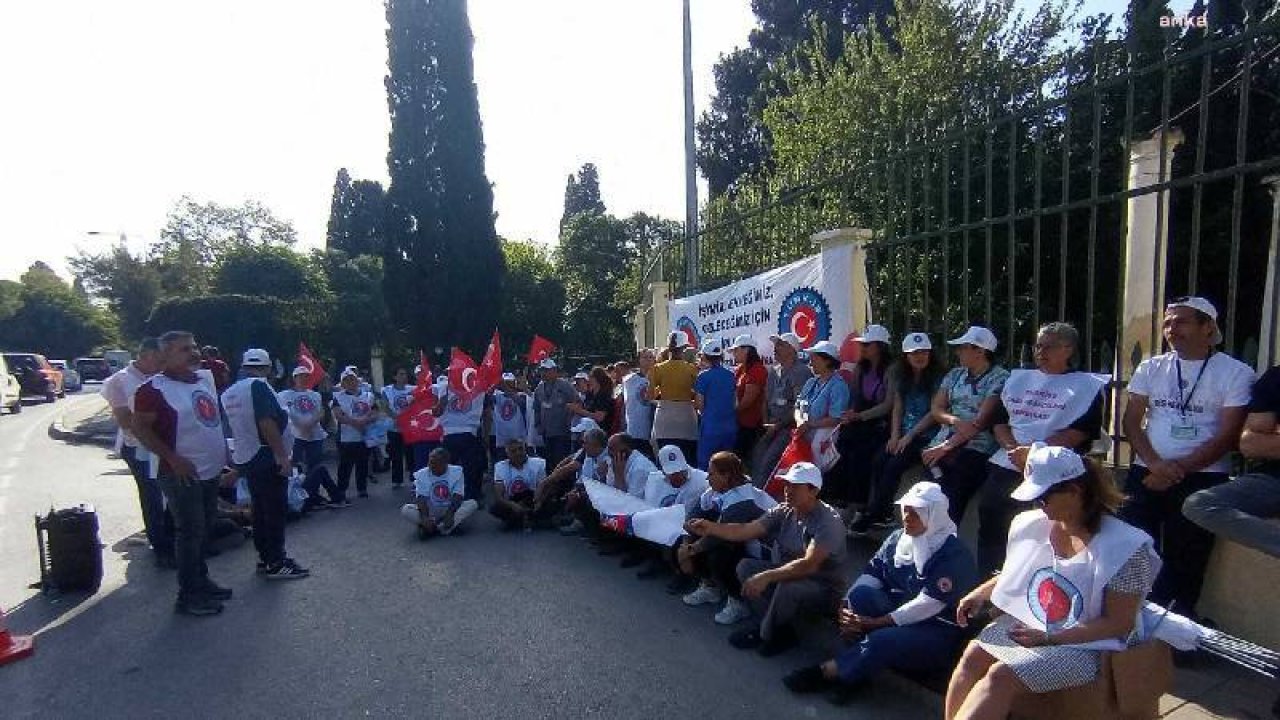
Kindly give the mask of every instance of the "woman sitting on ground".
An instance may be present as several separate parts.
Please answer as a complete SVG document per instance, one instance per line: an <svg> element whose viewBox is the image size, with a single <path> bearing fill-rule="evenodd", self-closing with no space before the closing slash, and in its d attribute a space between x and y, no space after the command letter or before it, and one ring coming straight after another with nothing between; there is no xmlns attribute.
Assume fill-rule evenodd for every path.
<svg viewBox="0 0 1280 720"><path fill-rule="evenodd" d="M974 556L956 535L957 529L948 514L948 500L936 483L922 482L913 485L898 501L904 528L891 533L850 589L838 617L841 636L854 643L825 663L800 669L783 678L787 687L797 694L831 689L830 701L842 705L884 668L916 672L931 672L949 668L963 641L963 630L949 622L957 603L978 581Z"/></svg>
<svg viewBox="0 0 1280 720"><path fill-rule="evenodd" d="M1068 449L1035 443L1026 458L1023 482L1011 494L1017 501L1034 501L1038 508L1016 516L1010 530L1006 558L1002 572L964 597L957 608L957 622L963 626L989 601L1003 613L971 642L950 680L946 698L946 718L1005 718L1020 694L1044 693L1087 684L1098 676L1101 650L1124 650L1160 564L1149 535L1113 517L1123 498L1097 464Z"/></svg>

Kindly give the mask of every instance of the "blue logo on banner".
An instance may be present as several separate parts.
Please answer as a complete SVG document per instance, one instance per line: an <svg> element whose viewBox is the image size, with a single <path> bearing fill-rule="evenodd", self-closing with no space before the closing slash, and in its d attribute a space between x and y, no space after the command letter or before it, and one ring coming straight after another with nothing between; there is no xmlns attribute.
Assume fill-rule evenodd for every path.
<svg viewBox="0 0 1280 720"><path fill-rule="evenodd" d="M794 290L785 297L780 306L778 329L779 334L790 332L796 334L805 349L819 341L829 339L831 331L831 314L828 303L820 293L811 287L801 287Z"/></svg>

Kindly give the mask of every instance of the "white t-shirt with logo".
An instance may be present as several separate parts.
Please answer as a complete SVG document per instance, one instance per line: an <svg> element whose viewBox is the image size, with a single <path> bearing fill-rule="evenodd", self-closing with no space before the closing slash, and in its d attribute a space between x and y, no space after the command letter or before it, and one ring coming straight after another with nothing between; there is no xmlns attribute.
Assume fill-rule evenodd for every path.
<svg viewBox="0 0 1280 720"><path fill-rule="evenodd" d="M103 384L100 393L112 409L126 407L131 411L133 410L133 398L136 391L149 377L140 371L132 361L129 364L109 377ZM132 433L120 428L117 434L117 450L121 445L138 449L139 443Z"/></svg>
<svg viewBox="0 0 1280 720"><path fill-rule="evenodd" d="M679 489L671 485L665 473L660 470L649 473L644 496L645 502L655 507L684 506L687 514L698 507L703 493L709 488L708 475L705 471L690 467L687 471L688 478Z"/></svg>
<svg viewBox="0 0 1280 720"><path fill-rule="evenodd" d="M625 431L631 437L646 440L650 439L654 409L654 404L644 400L642 396L644 391L649 385L647 378L639 372L633 372L624 378L621 384L624 403Z"/></svg>
<svg viewBox="0 0 1280 720"><path fill-rule="evenodd" d="M494 471L495 482L502 484L508 498L523 492L534 492L540 484L546 477L546 462L543 458L529 457L522 468L516 468L512 465L510 460L504 460L495 464Z"/></svg>
<svg viewBox="0 0 1280 720"><path fill-rule="evenodd" d="M290 422L289 428L294 437L306 441L319 441L328 437L323 425L322 399L319 393L313 390L307 390L301 391L290 389L278 393L279 399L289 414ZM301 431L299 423L312 423L311 428L308 432Z"/></svg>
<svg viewBox="0 0 1280 720"><path fill-rule="evenodd" d="M626 486L625 491L632 496L643 499L650 474L658 470L657 466L638 450L632 450L627 458L623 472ZM614 486L616 480L612 466L612 457L605 452L601 461L605 466L606 484Z"/></svg>
<svg viewBox="0 0 1280 720"><path fill-rule="evenodd" d="M333 394L333 405L339 407L349 417L353 419L361 419L369 417L374 412L374 398L370 392L361 392L353 395L344 391ZM364 438L362 430L346 423L340 423L339 442L363 442Z"/></svg>
<svg viewBox="0 0 1280 720"><path fill-rule="evenodd" d="M484 404L484 394L474 395L468 402L463 402L461 396L450 388L447 392L445 410L439 418L445 435L469 433L474 435L478 434L482 423Z"/></svg>
<svg viewBox="0 0 1280 720"><path fill-rule="evenodd" d="M412 394L415 387L407 384L402 388L398 388L393 384L388 384L382 388L382 395L387 404L390 415L392 419L398 418L401 413L412 403Z"/></svg>
<svg viewBox="0 0 1280 720"><path fill-rule="evenodd" d="M1179 360L1175 352L1171 352L1147 359L1137 367L1127 388L1130 394L1147 397L1146 430L1153 449L1164 459L1175 460L1187 457L1199 446L1210 440L1220 428L1220 409L1248 406L1255 374L1249 366L1224 353L1216 352L1203 361ZM1202 471L1207 472L1229 472L1231 466L1225 455ZM1179 389L1179 368L1182 377Z"/></svg>
<svg viewBox="0 0 1280 720"><path fill-rule="evenodd" d="M501 391L496 391L493 395L492 435L498 447L504 447L508 441L515 439L525 440L527 435L526 412L526 399L522 393L513 393L509 395Z"/></svg>
<svg viewBox="0 0 1280 720"><path fill-rule="evenodd" d="M432 519L440 520L451 507L454 495L461 496L465 494L465 483L463 469L456 465L448 465L445 474L441 476L433 475L429 467L421 468L413 474L415 495L428 503Z"/></svg>

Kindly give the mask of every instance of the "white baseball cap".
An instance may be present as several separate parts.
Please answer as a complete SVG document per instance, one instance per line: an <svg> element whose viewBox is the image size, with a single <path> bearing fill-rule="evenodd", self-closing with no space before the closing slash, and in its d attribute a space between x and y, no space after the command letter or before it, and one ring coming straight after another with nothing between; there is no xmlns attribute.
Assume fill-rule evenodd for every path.
<svg viewBox="0 0 1280 720"><path fill-rule="evenodd" d="M839 349L832 341L820 341L808 348L807 352L811 355L817 353L827 355L837 362L841 361Z"/></svg>
<svg viewBox="0 0 1280 720"><path fill-rule="evenodd" d="M557 369L557 365L553 359L549 358L545 358L539 362L538 366L542 369Z"/></svg>
<svg viewBox="0 0 1280 720"><path fill-rule="evenodd" d="M595 429L599 429L599 426L596 421L588 417L583 417L578 419L576 423L570 428L570 432L575 433L583 433Z"/></svg>
<svg viewBox="0 0 1280 720"><path fill-rule="evenodd" d="M823 487L822 471L815 465L807 462L799 462L791 465L786 472L779 477L789 484L807 484L819 490Z"/></svg>
<svg viewBox="0 0 1280 720"><path fill-rule="evenodd" d="M781 334L769 336L769 340L773 342L784 342L790 345L797 350L801 350L803 344L800 338L794 333L790 332L786 332Z"/></svg>
<svg viewBox="0 0 1280 720"><path fill-rule="evenodd" d="M947 344L955 346L962 345L973 345L988 351L994 352L998 345L995 335L987 328L980 326L969 326L963 335L957 338L947 341Z"/></svg>
<svg viewBox="0 0 1280 720"><path fill-rule="evenodd" d="M355 369L349 366L343 370L340 375L340 381L345 379L348 377L353 377L358 378L359 376Z"/></svg>
<svg viewBox="0 0 1280 720"><path fill-rule="evenodd" d="M666 445L659 449L659 462L662 470L665 474L669 475L688 470L689 466L685 457L682 451L678 446L672 445Z"/></svg>
<svg viewBox="0 0 1280 720"><path fill-rule="evenodd" d="M578 371L573 377L574 380L584 380L589 379L589 375L584 371Z"/></svg>
<svg viewBox="0 0 1280 720"><path fill-rule="evenodd" d="M1087 472L1082 458L1071 449L1045 445L1039 442L1034 442L1028 454L1023 473L1024 481L1010 493L1011 498L1022 501L1032 501L1042 496L1054 485L1082 476Z"/></svg>
<svg viewBox="0 0 1280 720"><path fill-rule="evenodd" d="M927 334L921 333L910 333L904 337L902 344L902 352L909 353L925 350L932 350L932 344Z"/></svg>
<svg viewBox="0 0 1280 720"><path fill-rule="evenodd" d="M514 373L506 372L502 374L501 379L504 381L515 381L516 377Z"/></svg>
<svg viewBox="0 0 1280 720"><path fill-rule="evenodd" d="M750 334L744 334L737 335L727 349L732 350L742 347L747 347L756 348L756 343Z"/></svg>
<svg viewBox="0 0 1280 720"><path fill-rule="evenodd" d="M689 338L687 333L682 330L675 330L670 335L670 340L674 340L676 347L684 347L689 345Z"/></svg>
<svg viewBox="0 0 1280 720"><path fill-rule="evenodd" d="M266 350L254 348L245 351L242 357L241 365L247 367L267 367L271 366L271 360L269 355Z"/></svg>
<svg viewBox="0 0 1280 720"><path fill-rule="evenodd" d="M880 325L873 324L866 327L863 333L854 340L860 343L880 342L888 344L891 339L888 329Z"/></svg>
<svg viewBox="0 0 1280 720"><path fill-rule="evenodd" d="M1217 323L1218 313L1215 306L1208 300L1202 297L1194 296L1173 298L1166 306L1166 309L1178 307L1186 307L1195 310L1208 316L1214 326L1214 334L1211 342L1215 345L1221 344L1224 338Z"/></svg>
<svg viewBox="0 0 1280 720"><path fill-rule="evenodd" d="M310 375L311 371L303 366L296 366L292 372L292 376L305 375Z"/></svg>
<svg viewBox="0 0 1280 720"><path fill-rule="evenodd" d="M719 357L723 355L723 350L719 341L714 339L709 339L703 343L700 353L706 355L715 357Z"/></svg>

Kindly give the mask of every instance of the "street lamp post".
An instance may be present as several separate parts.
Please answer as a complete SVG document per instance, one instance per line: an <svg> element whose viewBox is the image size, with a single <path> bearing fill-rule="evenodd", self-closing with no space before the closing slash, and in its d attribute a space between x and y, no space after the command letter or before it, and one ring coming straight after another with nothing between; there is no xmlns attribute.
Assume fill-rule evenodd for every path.
<svg viewBox="0 0 1280 720"><path fill-rule="evenodd" d="M699 260L696 238L698 231L698 209L695 162L694 123L694 109L692 75L692 54L690 0L683 0L683 76L684 110L685 175L686 195L685 238L685 281L687 286L692 287L697 285Z"/></svg>

